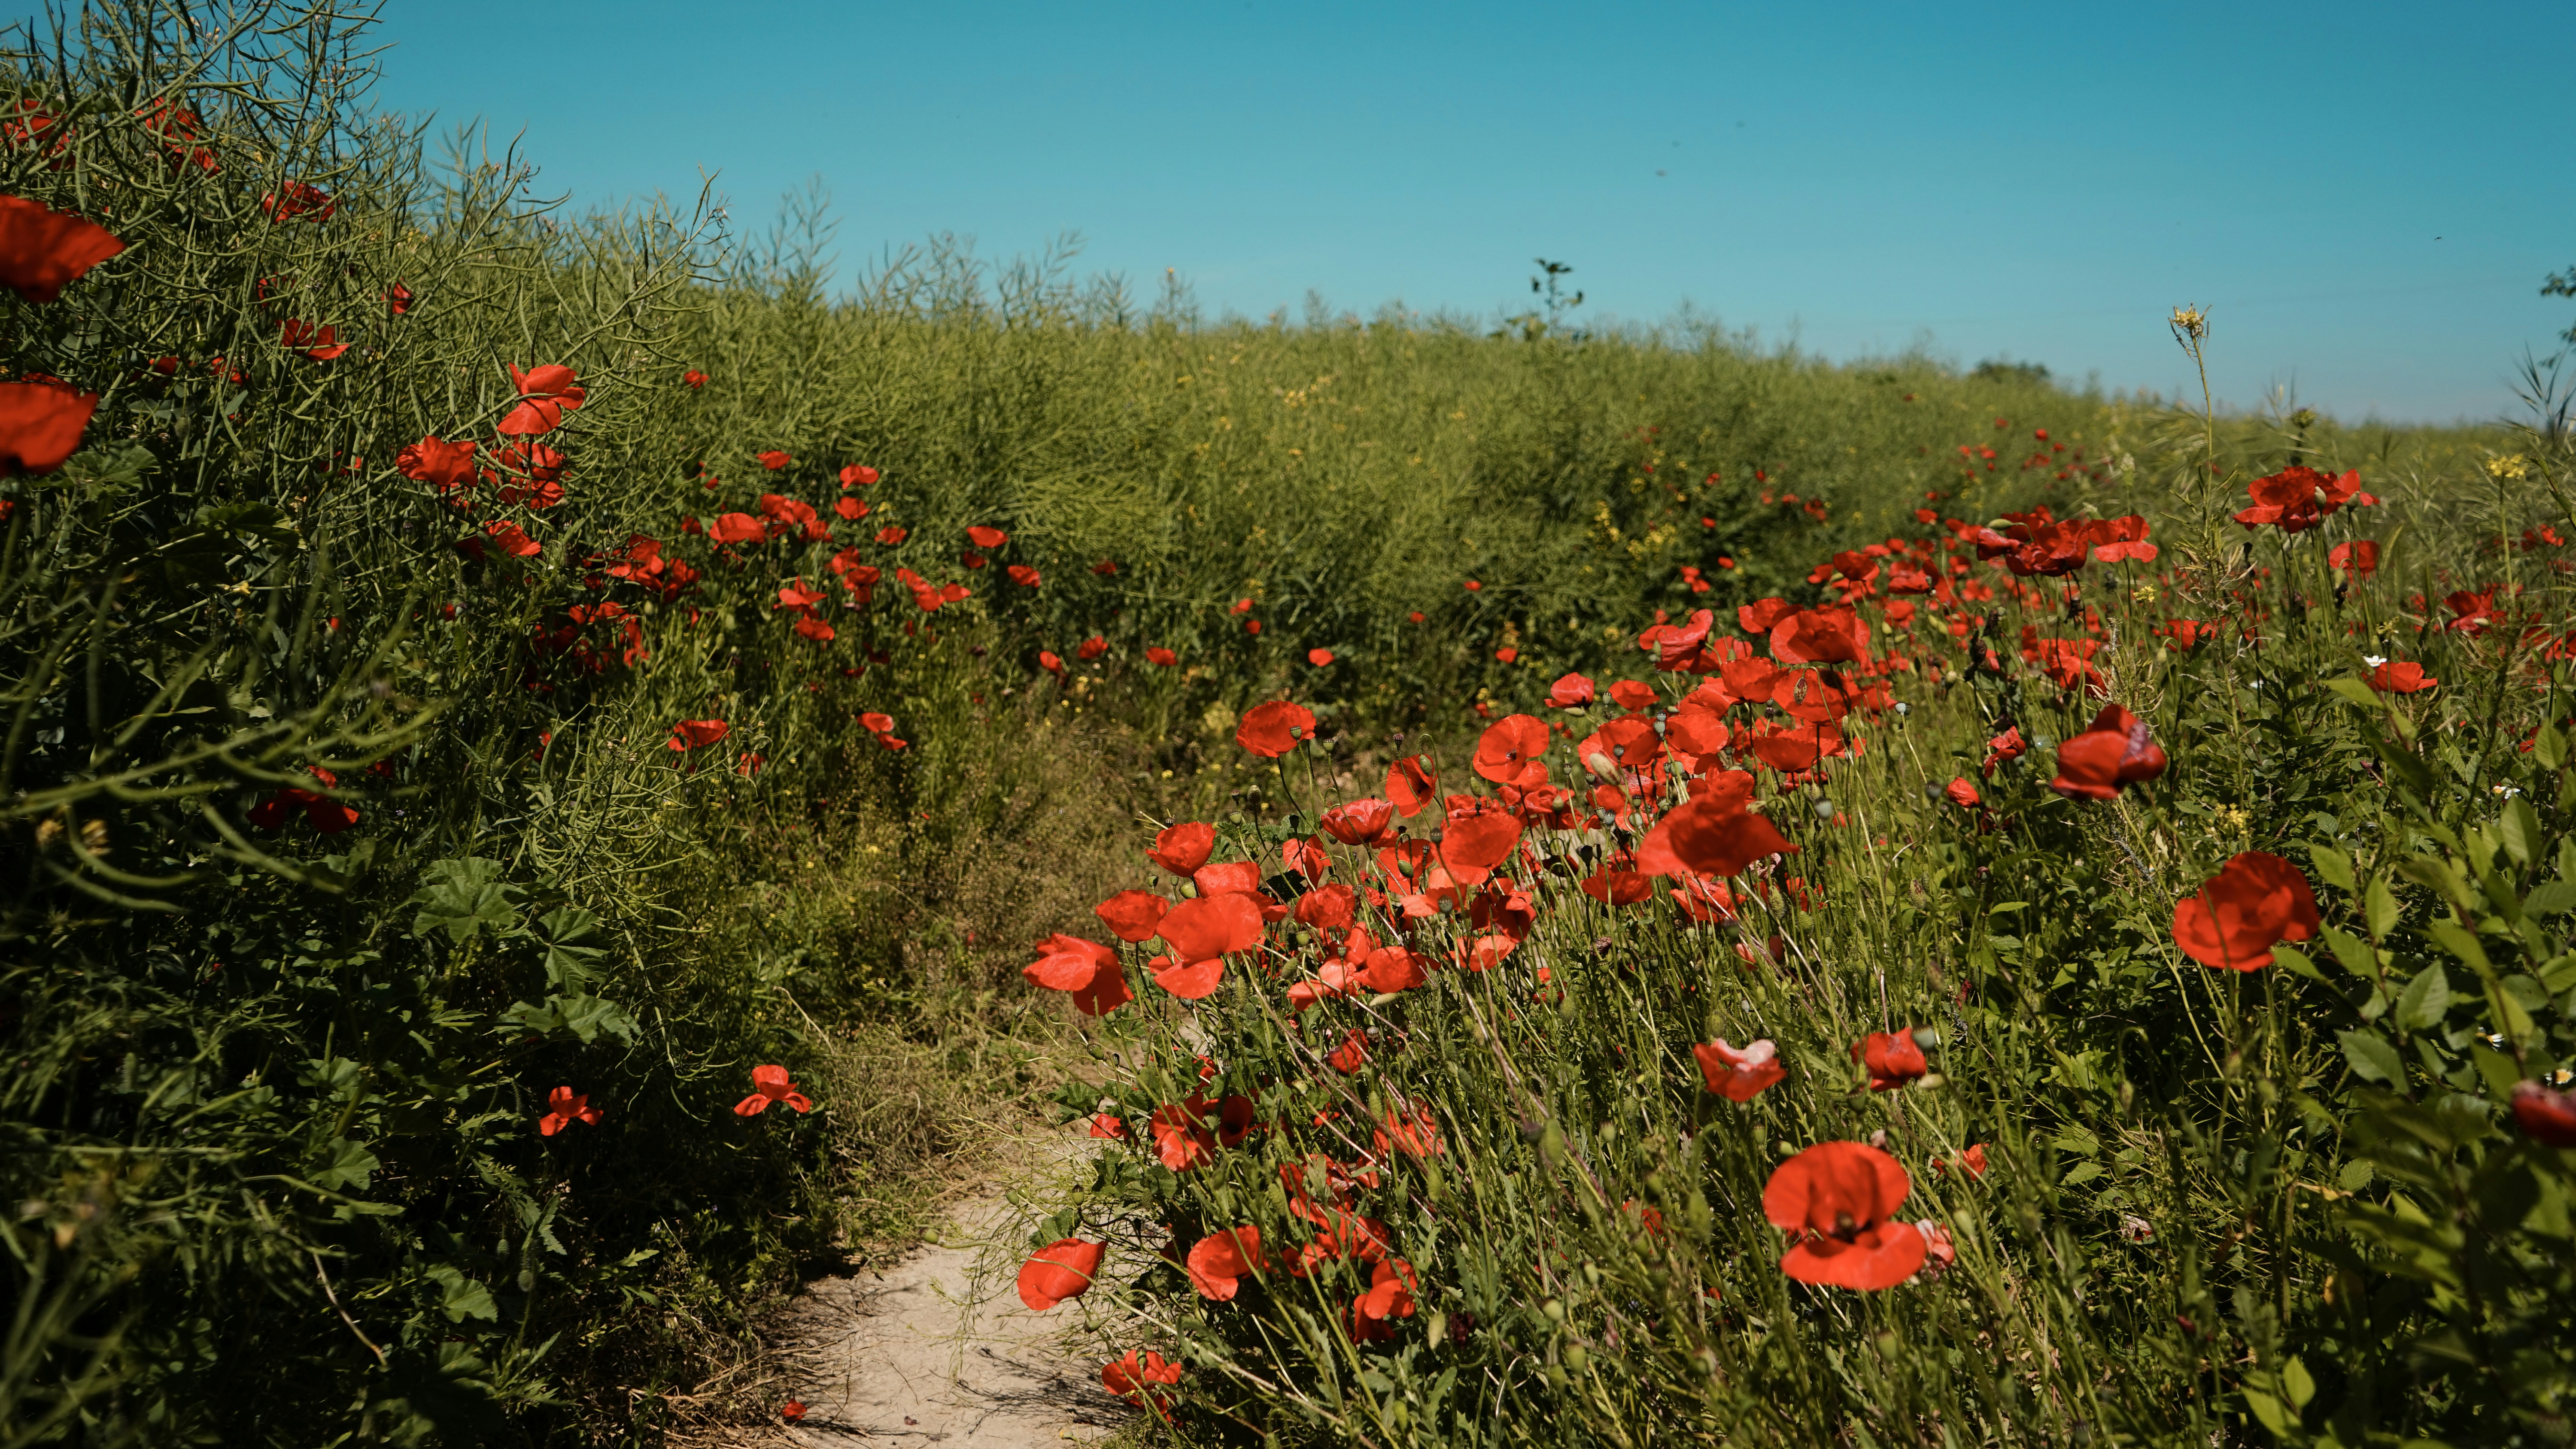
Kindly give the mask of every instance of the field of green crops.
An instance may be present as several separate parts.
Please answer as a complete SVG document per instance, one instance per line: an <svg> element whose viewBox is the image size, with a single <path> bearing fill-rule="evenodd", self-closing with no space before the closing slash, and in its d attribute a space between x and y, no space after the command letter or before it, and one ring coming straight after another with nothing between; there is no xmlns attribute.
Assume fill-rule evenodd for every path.
<svg viewBox="0 0 2576 1449"><path fill-rule="evenodd" d="M0 1082L0 1444L630 1443L775 1422L793 1387L761 1330L803 1276L905 1243L993 1114L1036 1109L1097 1151L1031 1236L1022 1290L1094 1345L1145 1438L1195 1444L2557 1444L2569 1441L2576 867L2564 430L2404 429L2198 412L1911 357L1837 365L1710 332L1209 322L1186 299L928 249L833 292L810 225L729 251L691 214L547 211L514 161L420 145L367 111L365 36L315 6L247 5L235 29L124 0L0 50L0 1023L14 1068Z"/></svg>

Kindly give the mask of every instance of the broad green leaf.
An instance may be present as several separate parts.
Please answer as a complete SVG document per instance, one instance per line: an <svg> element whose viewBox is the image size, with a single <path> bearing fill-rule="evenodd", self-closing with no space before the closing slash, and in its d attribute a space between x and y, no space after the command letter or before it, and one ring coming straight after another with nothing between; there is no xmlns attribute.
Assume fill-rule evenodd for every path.
<svg viewBox="0 0 2576 1449"><path fill-rule="evenodd" d="M426 1276L442 1290L442 1310L450 1322L461 1322L470 1317L496 1322L499 1316L498 1308L488 1288L452 1265L438 1264L426 1269Z"/></svg>
<svg viewBox="0 0 2576 1449"><path fill-rule="evenodd" d="M2292 1407L2301 1410L2315 1397L2315 1387L2312 1377L2299 1358L2293 1355L2283 1364L2279 1378L2280 1384Z"/></svg>
<svg viewBox="0 0 2576 1449"><path fill-rule="evenodd" d="M2540 980L2545 990L2553 995L2576 984L2576 953L2567 953L2554 958L2541 969Z"/></svg>
<svg viewBox="0 0 2576 1449"><path fill-rule="evenodd" d="M2534 758L2545 768L2553 771L2563 768L2567 761L2567 744L2565 736L2554 726L2542 728L2534 742Z"/></svg>
<svg viewBox="0 0 2576 1449"><path fill-rule="evenodd" d="M421 908L413 920L412 933L421 937L443 929L455 943L463 944L488 927L496 937L509 935L518 929L517 916L508 903L517 890L499 881L502 865L497 861L476 857L434 862L423 870L423 886L410 899Z"/></svg>
<svg viewBox="0 0 2576 1449"><path fill-rule="evenodd" d="M559 989L577 989L597 979L607 952L599 943L605 939L595 915L575 907L561 905L541 918L540 927L546 946L544 965L550 984Z"/></svg>
<svg viewBox="0 0 2576 1449"><path fill-rule="evenodd" d="M2365 892L2365 911L2369 930L2374 940L2384 940L2397 924L2399 919L2399 908L2384 878L2374 878Z"/></svg>
<svg viewBox="0 0 2576 1449"><path fill-rule="evenodd" d="M2249 1384L2242 1391L2247 1407L2264 1426L2277 1438L2286 1439L2290 1436L2293 1419L2278 1399L2270 1393ZM2329 681L2336 684L2344 681Z"/></svg>
<svg viewBox="0 0 2576 1449"><path fill-rule="evenodd" d="M2328 980L2304 952L2285 943L2276 943L2272 949L2276 964L2293 974L2322 982Z"/></svg>
<svg viewBox="0 0 2576 1449"><path fill-rule="evenodd" d="M550 995L542 1005L518 1001L502 1013L503 1018L541 1035L567 1033L587 1044L604 1032L631 1043L640 1032L640 1026L626 1010L603 998L589 994Z"/></svg>
<svg viewBox="0 0 2576 1449"><path fill-rule="evenodd" d="M2357 936L2329 924L2323 928L2323 936L2338 963L2351 974L2366 979L2377 979L2378 970L2370 945Z"/></svg>
<svg viewBox="0 0 2576 1449"><path fill-rule="evenodd" d="M2451 1003L2452 995L2445 971L2438 961L2427 965L2400 993L2394 1007L2394 1019L2401 1028L2411 1031L2427 1031L2437 1027Z"/></svg>
<svg viewBox="0 0 2576 1449"><path fill-rule="evenodd" d="M2564 879L2553 879L2536 887L2523 901L2523 912L2530 916L2547 916L2561 913L2576 906L2576 885Z"/></svg>
<svg viewBox="0 0 2576 1449"><path fill-rule="evenodd" d="M2318 843L2310 847L2310 857L2319 877L2329 884L2348 893L2357 890L2357 880L2348 855L2341 849L2330 844Z"/></svg>
<svg viewBox="0 0 2576 1449"><path fill-rule="evenodd" d="M2372 1030L2340 1031L2338 1038L2348 1063L2354 1072L2368 1080L2394 1086L2402 1086L2405 1078L2403 1061L2393 1045Z"/></svg>
<svg viewBox="0 0 2576 1449"><path fill-rule="evenodd" d="M2342 677L2323 681L2325 688L2352 704L2375 713L2384 711L2386 707L2378 693L2366 682L2358 678Z"/></svg>
<svg viewBox="0 0 2576 1449"><path fill-rule="evenodd" d="M381 1165L380 1161L363 1143L342 1136L331 1141L324 1165L310 1174L309 1179L315 1186L329 1190L366 1189L373 1171Z"/></svg>
<svg viewBox="0 0 2576 1449"><path fill-rule="evenodd" d="M2482 945L2472 932L2452 921L2438 920L2427 925L2427 933L2440 945L2483 977L2492 974L2492 968Z"/></svg>
<svg viewBox="0 0 2576 1449"><path fill-rule="evenodd" d="M2527 867L2544 856L2542 828L2535 811L2527 798L2517 795L2507 802L2497 821L2497 829L2504 849L2518 865Z"/></svg>
<svg viewBox="0 0 2576 1449"><path fill-rule="evenodd" d="M2465 882L2456 866L2447 860L2425 855L2413 855L2397 863L2400 873L2434 891L2463 912L2474 910Z"/></svg>

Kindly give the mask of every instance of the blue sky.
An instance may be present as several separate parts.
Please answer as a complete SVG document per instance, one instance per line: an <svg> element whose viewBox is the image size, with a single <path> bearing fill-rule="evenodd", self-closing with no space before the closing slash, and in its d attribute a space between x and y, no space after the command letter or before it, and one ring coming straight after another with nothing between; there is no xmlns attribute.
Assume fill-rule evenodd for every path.
<svg viewBox="0 0 2576 1449"><path fill-rule="evenodd" d="M2566 185L2576 4L1535 5L872 4L387 0L381 104L523 136L548 185L584 204L696 189L712 173L743 233L766 226L784 193L819 177L832 196L845 266L944 231L999 259L1080 233L1082 269L1124 272L1145 292L1171 267L1210 312L1300 312L1311 289L1338 310L1497 311L1525 305L1533 257L1571 261L1589 314L1655 321L1682 307L1841 359L1919 344L1962 363L2009 354L2078 381L2171 391L2188 373L2161 320L2177 302L2210 307L2216 389L2243 405L2280 386L2341 416L2443 421L2509 411L2512 366L2576 321L2576 303L2537 295L2545 274L2576 264L2576 189Z"/></svg>

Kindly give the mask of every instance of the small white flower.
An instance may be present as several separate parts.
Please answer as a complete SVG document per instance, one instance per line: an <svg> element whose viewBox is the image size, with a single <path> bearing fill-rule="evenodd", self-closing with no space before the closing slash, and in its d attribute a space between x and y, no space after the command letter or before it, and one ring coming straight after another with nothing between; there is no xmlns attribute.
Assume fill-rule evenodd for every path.
<svg viewBox="0 0 2576 1449"><path fill-rule="evenodd" d="M2373 668L2378 668L2388 661L2382 656L2366 655L2362 657L2366 665Z"/></svg>

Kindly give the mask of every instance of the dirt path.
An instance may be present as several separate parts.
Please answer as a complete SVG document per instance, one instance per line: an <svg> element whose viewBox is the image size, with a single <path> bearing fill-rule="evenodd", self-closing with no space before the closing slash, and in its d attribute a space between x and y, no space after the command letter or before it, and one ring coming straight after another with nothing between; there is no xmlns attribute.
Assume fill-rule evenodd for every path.
<svg viewBox="0 0 2576 1449"><path fill-rule="evenodd" d="M806 1420L785 1430L793 1442L821 1446L941 1444L949 1449L995 1449L1099 1443L1114 1437L1134 1416L1129 1407L1101 1391L1096 1360L1072 1355L1060 1341L1072 1314L1033 1315L1018 1300L1015 1286L1018 1240L1010 1231L1015 1214L999 1185L959 1205L929 1244L882 1268L813 1283L789 1318L790 1390L808 1406ZM1058 1169L1068 1156L1061 1142L1032 1142L1019 1158L1039 1176Z"/></svg>

